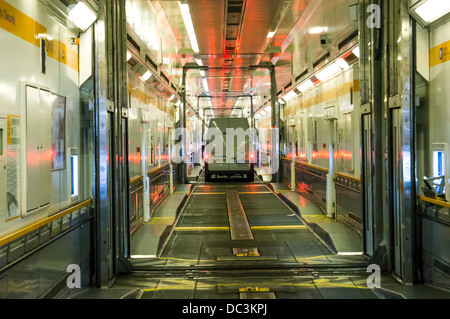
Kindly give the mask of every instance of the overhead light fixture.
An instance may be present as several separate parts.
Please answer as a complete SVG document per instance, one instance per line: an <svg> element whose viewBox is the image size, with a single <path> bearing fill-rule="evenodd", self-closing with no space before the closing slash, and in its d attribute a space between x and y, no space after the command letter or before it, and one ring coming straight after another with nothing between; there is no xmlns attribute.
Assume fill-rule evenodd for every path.
<svg viewBox="0 0 450 319"><path fill-rule="evenodd" d="M272 31L270 33L269 31L267 38L273 38L276 32Z"/></svg>
<svg viewBox="0 0 450 319"><path fill-rule="evenodd" d="M68 15L71 20L81 29L85 32L97 19L97 15L89 8L82 2L80 1L74 6L72 10L69 11Z"/></svg>
<svg viewBox="0 0 450 319"><path fill-rule="evenodd" d="M187 4L182 4L181 2L179 3L182 15L188 34L191 44L193 51L197 53L199 52L199 48L193 24L192 19L190 12L189 5Z"/></svg>
<svg viewBox="0 0 450 319"><path fill-rule="evenodd" d="M289 92L281 98L287 102L288 102L295 98L296 96L297 98L297 93L293 91L291 91Z"/></svg>
<svg viewBox="0 0 450 319"><path fill-rule="evenodd" d="M285 105L283 104L287 103L282 99L280 99L282 98L278 99L278 103L281 104Z"/></svg>
<svg viewBox="0 0 450 319"><path fill-rule="evenodd" d="M447 1L437 0L426 0L417 6L414 10L417 15L426 23L431 23L442 17L450 12L450 1L446 0Z"/></svg>
<svg viewBox="0 0 450 319"><path fill-rule="evenodd" d="M271 112L271 106L268 106L263 110L268 113Z"/></svg>
<svg viewBox="0 0 450 319"><path fill-rule="evenodd" d="M360 58L360 49L358 45L352 52L353 54L359 58Z"/></svg>
<svg viewBox="0 0 450 319"><path fill-rule="evenodd" d="M203 79L203 85L206 92L209 92L209 88L207 79Z"/></svg>
<svg viewBox="0 0 450 319"><path fill-rule="evenodd" d="M201 59L195 59L196 62L199 66L203 66L203 63Z"/></svg>
<svg viewBox="0 0 450 319"><path fill-rule="evenodd" d="M349 65L345 60L346 59L341 58L337 60L336 63L340 68L345 70L346 69L350 66Z"/></svg>
<svg viewBox="0 0 450 319"><path fill-rule="evenodd" d="M341 71L341 69L336 63L332 63L332 64L328 66L324 69L315 75L317 79L318 79L322 82L326 81L328 79L340 71Z"/></svg>
<svg viewBox="0 0 450 319"><path fill-rule="evenodd" d="M178 107L183 103L180 101L178 101L174 104Z"/></svg>
<svg viewBox="0 0 450 319"><path fill-rule="evenodd" d="M172 101L175 97L175 95L172 95L169 99L169 101Z"/></svg>
<svg viewBox="0 0 450 319"><path fill-rule="evenodd" d="M131 55L130 51L127 51L127 61L129 61L132 57L132 53Z"/></svg>
<svg viewBox="0 0 450 319"><path fill-rule="evenodd" d="M140 78L145 82L145 81L149 80L152 75L152 73L151 72L147 70Z"/></svg>
<svg viewBox="0 0 450 319"><path fill-rule="evenodd" d="M306 81L298 86L297 85L297 90L301 92L303 92L314 86L314 83L310 80L308 80Z"/></svg>

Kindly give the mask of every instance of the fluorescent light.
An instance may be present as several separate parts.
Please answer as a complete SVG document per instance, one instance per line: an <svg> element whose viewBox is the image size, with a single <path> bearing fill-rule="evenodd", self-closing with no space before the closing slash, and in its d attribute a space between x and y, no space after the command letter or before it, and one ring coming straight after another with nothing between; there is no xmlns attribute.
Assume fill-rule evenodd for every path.
<svg viewBox="0 0 450 319"><path fill-rule="evenodd" d="M273 37L275 34L275 32L271 31L270 33L269 31L267 38L273 38Z"/></svg>
<svg viewBox="0 0 450 319"><path fill-rule="evenodd" d="M193 51L197 53L199 52L199 49L197 40L191 16L188 4L183 4L179 3L182 15L188 34L191 44Z"/></svg>
<svg viewBox="0 0 450 319"><path fill-rule="evenodd" d="M158 256L154 255L131 255L131 258L134 259L146 259L155 258Z"/></svg>
<svg viewBox="0 0 450 319"><path fill-rule="evenodd" d="M149 71L145 71L147 72L142 76L140 77L143 81L147 81L152 75L153 74Z"/></svg>
<svg viewBox="0 0 450 319"><path fill-rule="evenodd" d="M172 101L175 97L175 95L172 95L169 99L169 101Z"/></svg>
<svg viewBox="0 0 450 319"><path fill-rule="evenodd" d="M287 101L288 102L296 97L297 97L297 95L294 91L290 91L290 92L283 96L283 100Z"/></svg>
<svg viewBox="0 0 450 319"><path fill-rule="evenodd" d="M210 92L209 91L208 81L205 79L203 79L203 85L205 89L206 92Z"/></svg>
<svg viewBox="0 0 450 319"><path fill-rule="evenodd" d="M337 60L336 63L340 68L345 70L346 69L349 67L348 63L344 60L346 59L341 58Z"/></svg>
<svg viewBox="0 0 450 319"><path fill-rule="evenodd" d="M71 10L70 10L68 14L70 19L81 29L85 31L96 21L97 17L95 13L90 9L82 2L78 2L78 4Z"/></svg>
<svg viewBox="0 0 450 319"><path fill-rule="evenodd" d="M360 58L360 49L358 45L352 52L353 54L359 58Z"/></svg>
<svg viewBox="0 0 450 319"><path fill-rule="evenodd" d="M264 110L265 112L269 113L271 110L271 106L267 106Z"/></svg>
<svg viewBox="0 0 450 319"><path fill-rule="evenodd" d="M314 83L310 80L308 80L298 86L297 89L298 90L301 92L303 92L314 86Z"/></svg>
<svg viewBox="0 0 450 319"><path fill-rule="evenodd" d="M437 0L428 0L418 7L415 11L425 22L430 23L445 15L450 12L450 1L446 0L447 1Z"/></svg>
<svg viewBox="0 0 450 319"><path fill-rule="evenodd" d="M132 58L132 54L128 51L127 52L127 61L128 61Z"/></svg>
<svg viewBox="0 0 450 319"><path fill-rule="evenodd" d="M178 107L183 103L181 101L178 101L178 102L174 104Z"/></svg>
<svg viewBox="0 0 450 319"><path fill-rule="evenodd" d="M318 73L316 74L316 78L323 82L325 81L340 71L341 71L341 69L337 64L333 63Z"/></svg>
<svg viewBox="0 0 450 319"><path fill-rule="evenodd" d="M283 99L279 98L281 99L278 99L278 103L281 104L285 104L286 103Z"/></svg>
<svg viewBox="0 0 450 319"><path fill-rule="evenodd" d="M309 34L318 34L325 33L329 30L328 29L327 27L311 27L308 31Z"/></svg>
<svg viewBox="0 0 450 319"><path fill-rule="evenodd" d="M200 66L203 66L202 60L200 59L195 59L196 63Z"/></svg>

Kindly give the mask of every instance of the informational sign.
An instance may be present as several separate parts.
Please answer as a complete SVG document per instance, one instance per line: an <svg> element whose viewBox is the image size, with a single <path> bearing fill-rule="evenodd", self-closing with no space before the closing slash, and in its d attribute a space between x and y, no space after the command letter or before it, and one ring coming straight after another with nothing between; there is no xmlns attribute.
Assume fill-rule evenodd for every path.
<svg viewBox="0 0 450 319"><path fill-rule="evenodd" d="M7 134L6 157L6 175L7 183L6 187L7 193L7 209L6 220L14 219L20 215L20 179L21 165L20 161L21 157L20 150L20 116L8 115L7 118Z"/></svg>

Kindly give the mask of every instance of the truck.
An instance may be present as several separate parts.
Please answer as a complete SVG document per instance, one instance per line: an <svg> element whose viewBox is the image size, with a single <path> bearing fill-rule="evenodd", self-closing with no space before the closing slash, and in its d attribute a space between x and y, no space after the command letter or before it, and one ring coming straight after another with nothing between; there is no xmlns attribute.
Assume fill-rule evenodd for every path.
<svg viewBox="0 0 450 319"><path fill-rule="evenodd" d="M205 150L204 158L205 160L205 182L212 182L213 174L217 178L221 176L231 177L239 174L243 179L245 175L247 182L254 182L256 154L253 151L253 143L249 128L249 123L247 118L212 118L209 123L207 137L205 142L210 143L216 141L215 147L210 150L208 155L208 146ZM227 149L227 128L229 132L235 132L234 141ZM221 133L223 141L217 140L218 137L214 137L214 133ZM222 154L217 150L222 143ZM227 151L228 153L228 162L227 159ZM230 135L228 139L230 143Z"/></svg>

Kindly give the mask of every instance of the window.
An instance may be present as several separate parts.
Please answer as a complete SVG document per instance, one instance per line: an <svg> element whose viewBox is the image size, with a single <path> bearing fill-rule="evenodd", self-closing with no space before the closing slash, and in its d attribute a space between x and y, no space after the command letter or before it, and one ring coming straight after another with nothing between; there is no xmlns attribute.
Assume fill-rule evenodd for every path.
<svg viewBox="0 0 450 319"><path fill-rule="evenodd" d="M69 162L69 178L70 199L75 200L77 200L79 195L79 156L78 149L69 149L69 158L68 156Z"/></svg>
<svg viewBox="0 0 450 319"><path fill-rule="evenodd" d="M445 176L444 164L445 162L445 156L443 151L434 151L433 154L433 176L436 177L441 176Z"/></svg>

